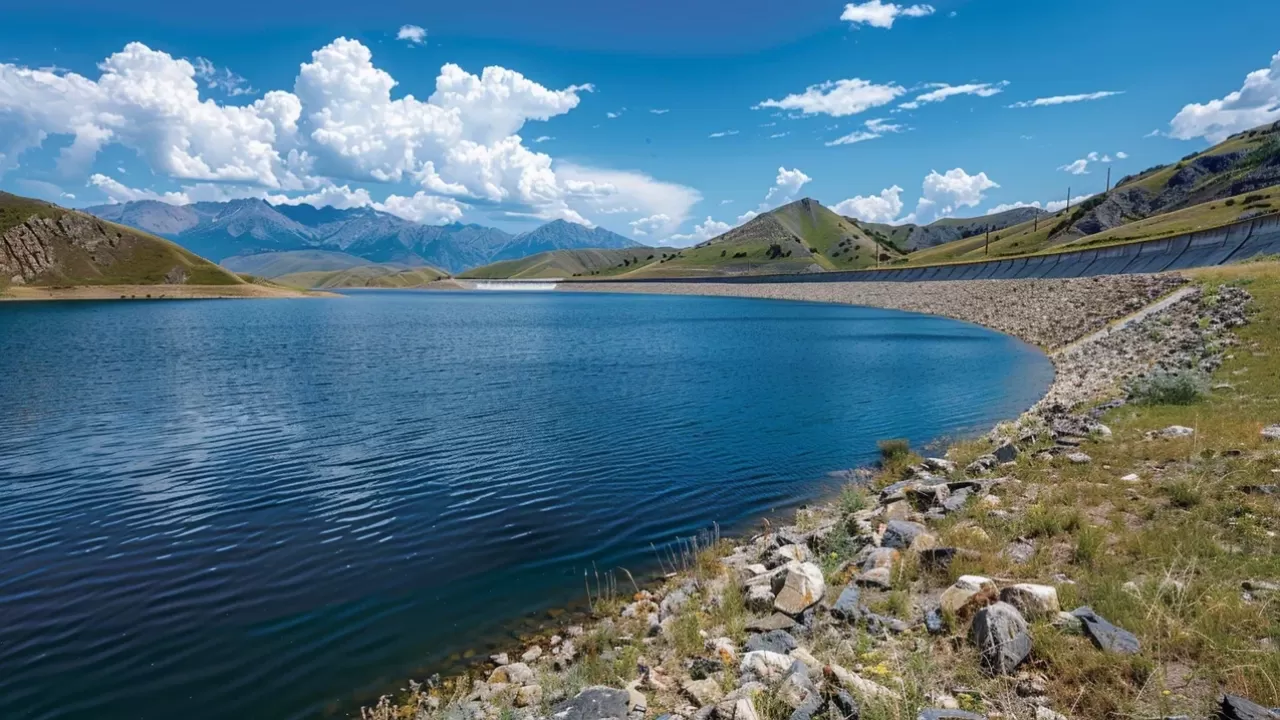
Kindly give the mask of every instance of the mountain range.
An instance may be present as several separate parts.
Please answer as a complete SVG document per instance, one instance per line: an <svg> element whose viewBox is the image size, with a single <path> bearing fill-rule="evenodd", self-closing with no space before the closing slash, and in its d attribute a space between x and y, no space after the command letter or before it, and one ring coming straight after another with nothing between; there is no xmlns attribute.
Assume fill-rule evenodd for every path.
<svg viewBox="0 0 1280 720"><path fill-rule="evenodd" d="M223 202L202 202L179 206L150 200L89 207L85 211L103 219L132 227L169 239L200 256L221 264L230 258L293 251L336 251L373 263L390 263L408 267L433 266L454 273L493 262L514 259L537 253L572 248L628 248L639 244L601 227L590 228L559 220L514 236L498 229L475 224L424 225L369 208L340 209L307 205L273 205L261 199L242 199Z"/></svg>

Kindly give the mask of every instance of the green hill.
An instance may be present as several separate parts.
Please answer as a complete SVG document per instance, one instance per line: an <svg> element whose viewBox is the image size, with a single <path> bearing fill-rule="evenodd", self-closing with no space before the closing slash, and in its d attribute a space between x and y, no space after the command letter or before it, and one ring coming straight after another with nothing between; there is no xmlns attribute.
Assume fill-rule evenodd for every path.
<svg viewBox="0 0 1280 720"><path fill-rule="evenodd" d="M1176 163L1154 167L1121 180L1109 191L1092 197L1068 209L993 233L989 250L984 250L984 237L977 236L914 252L909 257L913 264L982 259L987 256L1003 256L1034 253L1065 248L1155 237L1225 224L1247 215L1274 210L1273 200L1280 182L1280 122L1241 132L1204 151L1189 154Z"/></svg>
<svg viewBox="0 0 1280 720"><path fill-rule="evenodd" d="M143 232L45 202L0 192L0 286L13 285L49 286L182 284L191 285L242 285L246 282L233 273L186 250L171 242Z"/></svg>
<svg viewBox="0 0 1280 720"><path fill-rule="evenodd" d="M900 259L899 253L875 240L854 222L839 215L812 199L805 198L767 212L742 225L704 243L678 251L672 256L625 273L623 277L648 277L727 274L761 274L817 272L866 268Z"/></svg>
<svg viewBox="0 0 1280 720"><path fill-rule="evenodd" d="M432 267L423 267L404 269L383 265L367 265L341 270L300 272L280 276L273 279L276 284L305 289L382 288L416 288L450 277L447 273Z"/></svg>
<svg viewBox="0 0 1280 720"><path fill-rule="evenodd" d="M468 271L458 276L465 279L562 278L593 276L615 276L655 262L667 256L676 254L674 250L645 247L636 247L624 249L590 249L550 251L519 259L497 262Z"/></svg>
<svg viewBox="0 0 1280 720"><path fill-rule="evenodd" d="M943 218L923 226L909 223L898 225L863 222L848 218L874 238L903 252L917 251L983 234L988 230L997 231L1050 214L1045 211L1032 207L1023 207L973 218Z"/></svg>

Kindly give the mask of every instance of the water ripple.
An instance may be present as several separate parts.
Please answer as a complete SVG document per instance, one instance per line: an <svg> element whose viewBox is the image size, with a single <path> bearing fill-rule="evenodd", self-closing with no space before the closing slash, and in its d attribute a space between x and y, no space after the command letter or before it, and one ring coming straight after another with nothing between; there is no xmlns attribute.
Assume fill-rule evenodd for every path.
<svg viewBox="0 0 1280 720"><path fill-rule="evenodd" d="M0 307L0 543L0 718L23 720L263 717L312 718L340 712L463 649L504 643L523 616L580 599L584 567L653 570L651 547L716 523L734 528L830 489L828 471L869 461L880 437L903 436L919 442L1014 415L1036 399L1052 376L1046 359L1011 338L941 319L859 308L722 299L628 296L423 294L362 293L342 302L286 301L24 304Z"/></svg>

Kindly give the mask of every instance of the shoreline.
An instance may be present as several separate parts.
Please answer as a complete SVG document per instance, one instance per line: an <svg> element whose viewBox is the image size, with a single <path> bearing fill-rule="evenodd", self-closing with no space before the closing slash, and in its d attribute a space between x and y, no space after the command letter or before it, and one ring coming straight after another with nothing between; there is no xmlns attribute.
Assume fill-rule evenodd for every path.
<svg viewBox="0 0 1280 720"><path fill-rule="evenodd" d="M325 298L342 297L338 294L325 291L298 290L291 288L246 283L241 285L89 285L62 287L40 286L10 286L0 291L0 302L139 300L162 300L312 298Z"/></svg>
<svg viewBox="0 0 1280 720"><path fill-rule="evenodd" d="M1165 275L1055 281L985 281L920 284L946 286L950 289L896 287L899 297L859 282L856 287L779 285L775 286L658 284L602 287L583 283L561 283L559 290L585 292L645 292L753 297L852 304L922 312L973 322L1038 346L1053 362L1056 376L1042 399L1018 418L995 426L983 439L958 443L951 437L938 440L946 444L968 451L974 446L1027 445L1027 430L1039 423L1098 422L1070 414L1069 409L1113 397L1122 385L1149 370L1202 362L1176 343L1176 336L1156 337L1152 327L1186 325L1192 320L1229 326L1235 319L1223 320L1202 298L1201 288L1180 275ZM456 693L467 692L474 718L488 717L489 702L512 685L509 667L535 665L547 644L554 671L565 673L574 665L574 641L608 627L629 622L643 614L635 608L653 606L647 642L670 633L668 604L673 594L689 593L690 571L659 577L659 590L645 584L615 620L611 612L596 612L592 621L551 631L541 638L531 638L520 662L511 665L513 652L494 655L487 667L496 667L486 682L477 667L444 683ZM750 561L753 547L769 553L775 537L806 535L801 527L835 512L844 497L835 497L797 508L791 524L774 528L764 519L767 532L729 540L728 558L718 558L735 578L756 573ZM385 697L375 706L361 710L367 718L433 717L446 693L439 688L411 684L408 696L398 706ZM519 691L506 700L503 712L515 711L519 716L544 717L552 701L573 704L571 692L548 698L542 686L551 682L540 679L514 683ZM1011 305L1008 283L1037 284L1057 298L1049 304L1076 313L1064 322L1037 322L1035 316L1045 319L1043 293L1015 294ZM671 686L645 676L643 661L641 679L627 686L630 717L640 718L647 701L637 687L662 695ZM849 479L866 486L876 473L861 469L847 471ZM683 710L711 710L710 717L725 717L723 707L696 702ZM990 455L985 453L966 469L983 474ZM692 696L687 685L675 694L687 702ZM986 294L989 305L973 302L973 293ZM1059 449L1051 449L1054 459L1066 455ZM1054 331L1063 327L1073 329L1066 334ZM408 714L400 713L410 706L417 708ZM830 609L830 597L820 606ZM739 720L731 711L727 720ZM1205 348L1206 359L1215 357Z"/></svg>

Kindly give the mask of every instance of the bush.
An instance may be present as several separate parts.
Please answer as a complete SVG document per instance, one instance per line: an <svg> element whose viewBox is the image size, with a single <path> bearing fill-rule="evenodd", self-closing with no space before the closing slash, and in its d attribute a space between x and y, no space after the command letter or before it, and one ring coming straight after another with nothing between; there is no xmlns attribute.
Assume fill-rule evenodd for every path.
<svg viewBox="0 0 1280 720"><path fill-rule="evenodd" d="M1154 405L1191 405L1204 399L1208 392L1208 378L1202 373L1190 370L1180 370L1171 372L1153 374L1135 381L1130 388L1130 400L1139 404Z"/></svg>
<svg viewBox="0 0 1280 720"><path fill-rule="evenodd" d="M887 463L890 463L904 459L910 454L909 440L899 438L893 439L882 440L877 443L882 460Z"/></svg>
<svg viewBox="0 0 1280 720"><path fill-rule="evenodd" d="M1225 200L1224 204L1228 207L1234 206L1236 202L1234 198L1228 198L1230 199Z"/></svg>

